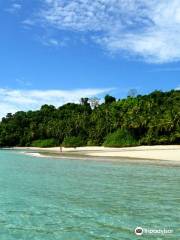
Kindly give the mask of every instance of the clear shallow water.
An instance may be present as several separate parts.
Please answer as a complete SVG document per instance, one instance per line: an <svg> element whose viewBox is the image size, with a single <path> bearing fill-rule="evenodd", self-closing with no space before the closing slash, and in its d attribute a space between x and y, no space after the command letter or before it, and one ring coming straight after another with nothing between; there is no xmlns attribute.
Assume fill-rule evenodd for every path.
<svg viewBox="0 0 180 240"><path fill-rule="evenodd" d="M0 151L0 240L89 240L118 239L116 240L132 239L180 239L180 168L169 166L159 166L147 164L121 163L118 164L101 162L72 160L60 160L30 157L14 151ZM144 236L138 237L134 235L134 229L138 226L154 229L171 229L175 231L171 236Z"/></svg>

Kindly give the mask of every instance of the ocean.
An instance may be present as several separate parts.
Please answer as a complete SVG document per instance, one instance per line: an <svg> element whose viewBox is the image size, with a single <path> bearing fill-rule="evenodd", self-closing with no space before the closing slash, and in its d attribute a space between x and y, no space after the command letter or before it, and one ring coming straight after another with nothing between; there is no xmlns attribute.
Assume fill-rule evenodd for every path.
<svg viewBox="0 0 180 240"><path fill-rule="evenodd" d="M168 239L175 240L180 238L180 167L176 166L145 163L128 162L125 160L118 163L98 161L80 160L45 158L24 155L21 151L1 150L0 153L0 240L103 240L107 239L111 240L158 239ZM140 227L144 230L142 236L136 236L134 232L136 227Z"/></svg>

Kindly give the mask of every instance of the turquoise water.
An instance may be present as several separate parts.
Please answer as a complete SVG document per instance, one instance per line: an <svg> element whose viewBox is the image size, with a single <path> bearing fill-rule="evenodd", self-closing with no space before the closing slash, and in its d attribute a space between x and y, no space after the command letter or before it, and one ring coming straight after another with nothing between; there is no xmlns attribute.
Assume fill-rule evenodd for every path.
<svg viewBox="0 0 180 240"><path fill-rule="evenodd" d="M2 151L0 153L0 240L92 240L114 239L121 240L127 239L131 240L136 239L180 239L180 167L161 166L146 164L124 163L113 163L77 160L60 160L48 158L38 158L27 156L15 151ZM153 229L172 229L174 232L170 235L163 236L159 235L153 236L149 235L138 237L133 233L136 226Z"/></svg>

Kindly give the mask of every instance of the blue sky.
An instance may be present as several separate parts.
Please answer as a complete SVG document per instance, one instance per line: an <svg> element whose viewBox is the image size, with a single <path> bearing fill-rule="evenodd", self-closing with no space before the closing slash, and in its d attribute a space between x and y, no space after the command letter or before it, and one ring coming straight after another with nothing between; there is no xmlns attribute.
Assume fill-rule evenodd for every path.
<svg viewBox="0 0 180 240"><path fill-rule="evenodd" d="M57 106L70 101L78 102L80 97L102 96L108 93L120 98L125 97L130 89L135 88L141 94L147 93L156 89L165 90L176 89L180 87L180 4L179 0L166 1L162 0L155 1L143 0L69 0L33 0L29 1L17 0L0 0L0 27L1 31L0 44L0 116L4 116L8 112L14 112L20 110L37 109L43 103L53 104Z"/></svg>

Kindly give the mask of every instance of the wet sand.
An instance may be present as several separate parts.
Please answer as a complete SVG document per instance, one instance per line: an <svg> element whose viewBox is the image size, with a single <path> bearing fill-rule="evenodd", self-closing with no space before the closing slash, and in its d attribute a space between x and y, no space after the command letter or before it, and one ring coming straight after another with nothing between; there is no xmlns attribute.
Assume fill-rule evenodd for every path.
<svg viewBox="0 0 180 240"><path fill-rule="evenodd" d="M36 156L46 156L67 157L84 157L84 158L88 157L96 158L94 157L103 158L109 158L118 160L123 158L134 159L160 160L163 160L180 162L180 145L161 145L157 146L140 146L136 147L118 148L93 147L89 147L69 148L62 148L62 152L60 152L60 147L46 148L24 147L17 147L12 149L14 149L30 151L30 153L27 153Z"/></svg>

